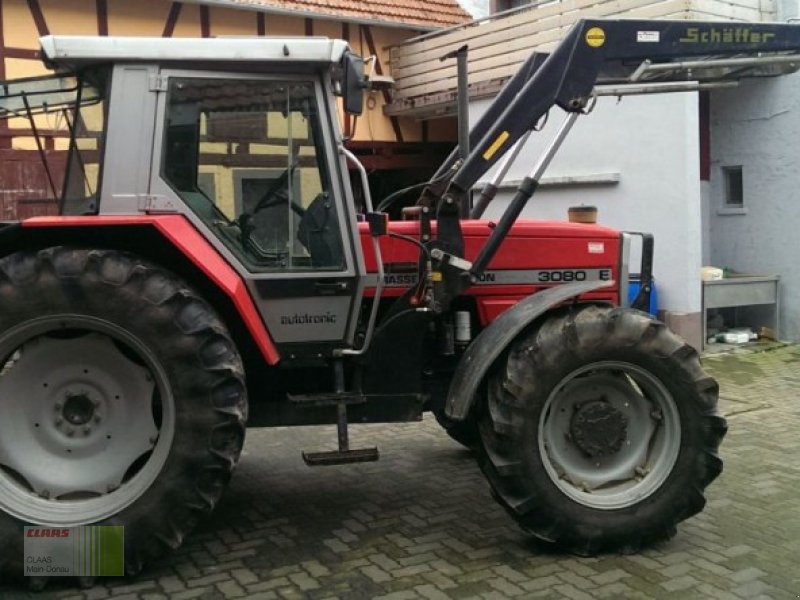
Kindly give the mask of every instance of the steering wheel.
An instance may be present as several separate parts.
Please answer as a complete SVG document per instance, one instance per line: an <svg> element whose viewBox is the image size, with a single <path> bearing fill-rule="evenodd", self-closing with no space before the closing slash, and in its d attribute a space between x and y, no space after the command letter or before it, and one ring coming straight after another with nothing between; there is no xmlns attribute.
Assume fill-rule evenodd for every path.
<svg viewBox="0 0 800 600"><path fill-rule="evenodd" d="M250 212L244 212L238 216L235 222L241 233L241 239L244 246L261 260L278 261L287 256L288 252L278 252L265 250L257 240L252 235L256 228L252 221L260 211L286 203L301 219L305 214L305 209L289 198L289 178L294 171L295 166L291 166L282 172L280 176L275 179Z"/></svg>

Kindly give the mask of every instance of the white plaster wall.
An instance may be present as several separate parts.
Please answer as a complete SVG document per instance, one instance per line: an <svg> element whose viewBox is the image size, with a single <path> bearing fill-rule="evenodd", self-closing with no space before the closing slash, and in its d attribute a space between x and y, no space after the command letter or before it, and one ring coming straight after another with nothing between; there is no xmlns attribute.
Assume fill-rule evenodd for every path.
<svg viewBox="0 0 800 600"><path fill-rule="evenodd" d="M699 280L702 252L701 234L702 212L699 170L698 104L696 92L688 93L626 97L619 103L613 98L601 98L592 114L580 117L544 177L619 173L618 184L547 187L540 188L523 213L525 217L566 220L568 206L584 203L598 206L600 223L620 229L652 232L655 236L655 274L659 298L659 308L677 312L695 313L701 311L701 290ZM531 169L543 146L553 135L564 113L554 107L548 125L542 133L534 134L506 179L521 179ZM486 213L487 217L498 217L513 191L500 192ZM471 117L475 120L485 109L489 101L476 101L471 104Z"/></svg>
<svg viewBox="0 0 800 600"><path fill-rule="evenodd" d="M711 260L717 265L752 273L775 273L781 275L781 338L800 340L800 253L800 109L800 75L794 74L786 77L743 82L738 89L714 91L711 96ZM722 167L742 165L745 211L740 214L724 214L722 207L724 195Z"/></svg>

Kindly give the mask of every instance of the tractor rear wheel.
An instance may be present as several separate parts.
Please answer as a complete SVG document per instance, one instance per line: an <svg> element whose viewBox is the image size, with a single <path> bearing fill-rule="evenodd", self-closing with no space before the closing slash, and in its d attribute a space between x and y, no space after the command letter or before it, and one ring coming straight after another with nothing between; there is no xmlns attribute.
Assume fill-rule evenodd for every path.
<svg viewBox="0 0 800 600"><path fill-rule="evenodd" d="M176 277L133 256L112 251L59 248L17 253L0 259L0 438L0 561L0 570L22 576L23 526L44 525L64 528L91 524L124 526L125 574L132 574L167 549L177 548L194 524L217 503L242 450L246 412L246 395L241 360L226 328L211 308Z"/></svg>
<svg viewBox="0 0 800 600"><path fill-rule="evenodd" d="M632 551L675 535L677 524L704 508L703 489L721 472L722 464L716 453L726 429L725 420L717 414L718 385L701 370L697 353L660 323L644 313L626 309L588 306L576 309L567 309L535 324L513 343L489 380L487 402L480 407L481 464L498 500L523 528L539 538L584 556L606 551Z"/></svg>

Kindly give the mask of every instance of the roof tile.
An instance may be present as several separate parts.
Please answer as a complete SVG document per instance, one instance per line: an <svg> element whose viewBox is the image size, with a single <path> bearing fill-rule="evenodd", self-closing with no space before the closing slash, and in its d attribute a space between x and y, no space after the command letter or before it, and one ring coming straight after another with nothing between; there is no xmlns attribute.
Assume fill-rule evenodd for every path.
<svg viewBox="0 0 800 600"><path fill-rule="evenodd" d="M374 21L387 21L434 28L455 25L472 19L469 13L459 6L457 0L228 0L232 4L263 6L266 10L274 8L315 14L310 16L332 16Z"/></svg>

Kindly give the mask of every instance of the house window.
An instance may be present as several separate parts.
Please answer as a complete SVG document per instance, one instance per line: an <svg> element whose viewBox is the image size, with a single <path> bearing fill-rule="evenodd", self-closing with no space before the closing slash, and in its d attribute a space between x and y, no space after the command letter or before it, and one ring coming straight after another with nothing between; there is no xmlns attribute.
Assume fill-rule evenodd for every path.
<svg viewBox="0 0 800 600"><path fill-rule="evenodd" d="M724 191L725 195L724 200L724 206L727 208L744 208L743 187L743 175L742 166L730 166L728 167L723 167Z"/></svg>
<svg viewBox="0 0 800 600"><path fill-rule="evenodd" d="M531 3L532 0L493 0L490 6L491 10L491 13L496 13L524 6Z"/></svg>

